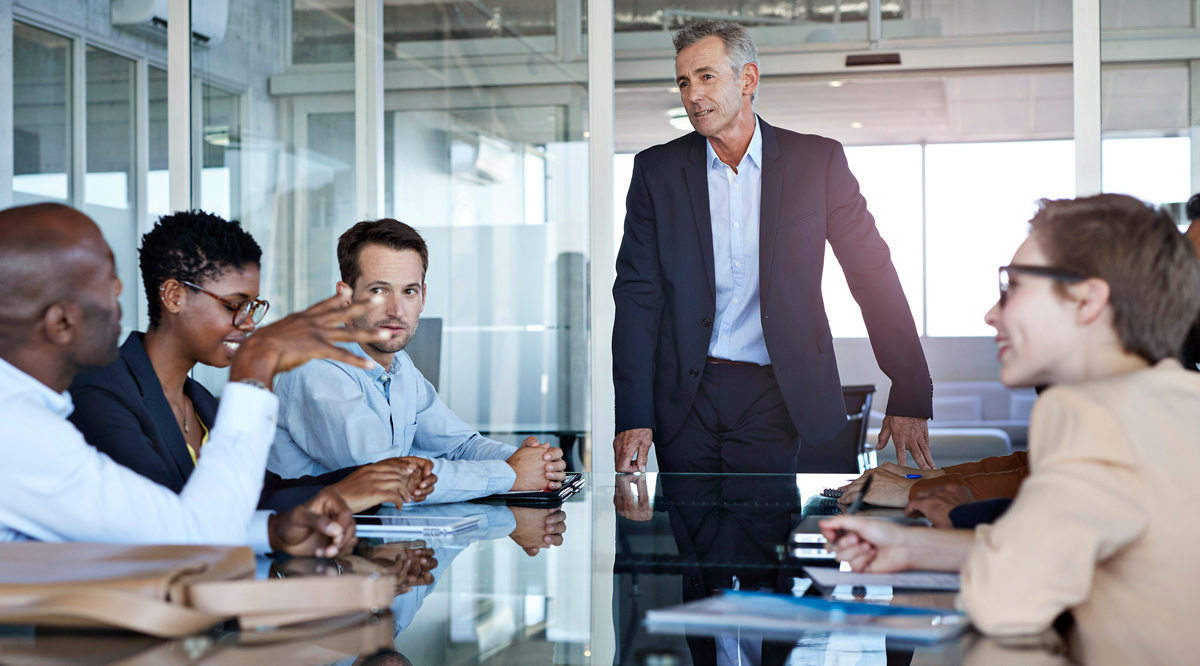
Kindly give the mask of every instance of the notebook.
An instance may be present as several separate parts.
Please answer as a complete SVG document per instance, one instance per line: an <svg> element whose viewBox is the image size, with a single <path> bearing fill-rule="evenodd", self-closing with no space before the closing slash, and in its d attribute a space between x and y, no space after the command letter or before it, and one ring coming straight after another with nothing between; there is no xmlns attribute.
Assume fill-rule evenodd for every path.
<svg viewBox="0 0 1200 666"><path fill-rule="evenodd" d="M743 631L767 637L789 638L805 632L835 632L880 635L912 643L938 643L956 638L970 626L965 614L952 610L844 601L757 592L728 591L720 595L668 608L648 611L645 622L650 633L719 635L733 631Z"/></svg>

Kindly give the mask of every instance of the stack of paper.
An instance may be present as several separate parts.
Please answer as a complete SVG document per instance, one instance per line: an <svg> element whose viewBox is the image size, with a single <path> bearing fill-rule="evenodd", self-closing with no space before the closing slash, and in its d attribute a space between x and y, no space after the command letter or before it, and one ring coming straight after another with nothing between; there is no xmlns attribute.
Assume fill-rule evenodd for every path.
<svg viewBox="0 0 1200 666"><path fill-rule="evenodd" d="M964 614L948 610L839 601L810 597L796 597L766 593L729 591L721 595L665 609L648 611L645 624L652 633L720 635L734 631L743 631L767 637L792 637L804 632L817 631L883 635L908 642L938 642L955 638L967 629L969 622Z"/></svg>
<svg viewBox="0 0 1200 666"><path fill-rule="evenodd" d="M828 567L803 567L804 572L820 587L834 587L840 585L889 586L900 589L939 591L957 591L960 586L960 578L958 574L937 572L906 572L887 574L875 574L850 572Z"/></svg>

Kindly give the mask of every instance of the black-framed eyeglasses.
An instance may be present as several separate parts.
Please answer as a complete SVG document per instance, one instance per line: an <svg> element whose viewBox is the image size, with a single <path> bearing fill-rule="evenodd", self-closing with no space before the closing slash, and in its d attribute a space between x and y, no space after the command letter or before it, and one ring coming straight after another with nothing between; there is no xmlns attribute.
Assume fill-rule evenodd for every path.
<svg viewBox="0 0 1200 666"><path fill-rule="evenodd" d="M182 281L182 284L204 293L216 299L234 311L232 323L236 327L241 326L249 319L256 325L263 319L269 308L269 302L259 299L249 299L240 303L236 303L188 281Z"/></svg>
<svg viewBox="0 0 1200 666"><path fill-rule="evenodd" d="M1073 270L1060 267L1016 264L999 267L999 304L1002 308L1006 305L1010 283L1010 274L1026 274L1049 278L1054 280L1071 283L1079 282L1089 278L1085 275Z"/></svg>

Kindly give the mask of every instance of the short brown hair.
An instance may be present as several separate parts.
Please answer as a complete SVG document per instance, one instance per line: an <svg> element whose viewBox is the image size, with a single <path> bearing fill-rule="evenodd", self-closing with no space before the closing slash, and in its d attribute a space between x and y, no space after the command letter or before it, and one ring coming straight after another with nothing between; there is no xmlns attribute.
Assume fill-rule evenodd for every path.
<svg viewBox="0 0 1200 666"><path fill-rule="evenodd" d="M416 251L422 260L422 282L428 269L428 251L426 243L421 236L413 227L392 218L383 218L377 220L359 222L342 234L338 241L337 254L342 281L353 288L361 272L359 258L364 247L370 244L380 245L396 251L409 250Z"/></svg>
<svg viewBox="0 0 1200 666"><path fill-rule="evenodd" d="M1031 232L1052 265L1073 270L1087 276L1103 279L1109 284L1114 327L1125 349L1151 363L1178 356L1188 330L1200 310L1200 262L1169 214L1127 195L1103 194L1074 200L1041 200L1039 212L1031 220ZM1056 286L1065 292L1065 286L1060 283Z"/></svg>

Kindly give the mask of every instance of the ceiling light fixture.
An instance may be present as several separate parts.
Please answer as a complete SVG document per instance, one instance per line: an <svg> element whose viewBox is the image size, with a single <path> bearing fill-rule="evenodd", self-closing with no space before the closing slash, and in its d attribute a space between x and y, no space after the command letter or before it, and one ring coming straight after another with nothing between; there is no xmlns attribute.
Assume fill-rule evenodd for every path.
<svg viewBox="0 0 1200 666"><path fill-rule="evenodd" d="M669 121L670 125L676 129L683 132L691 131L693 128L684 107L675 107L668 111Z"/></svg>
<svg viewBox="0 0 1200 666"><path fill-rule="evenodd" d="M860 122L852 122L851 124L851 128L855 129L859 129L863 127L863 124Z"/></svg>
<svg viewBox="0 0 1200 666"><path fill-rule="evenodd" d="M828 82L828 86L833 88L837 88L845 86L845 82L841 80L833 80Z"/></svg>

